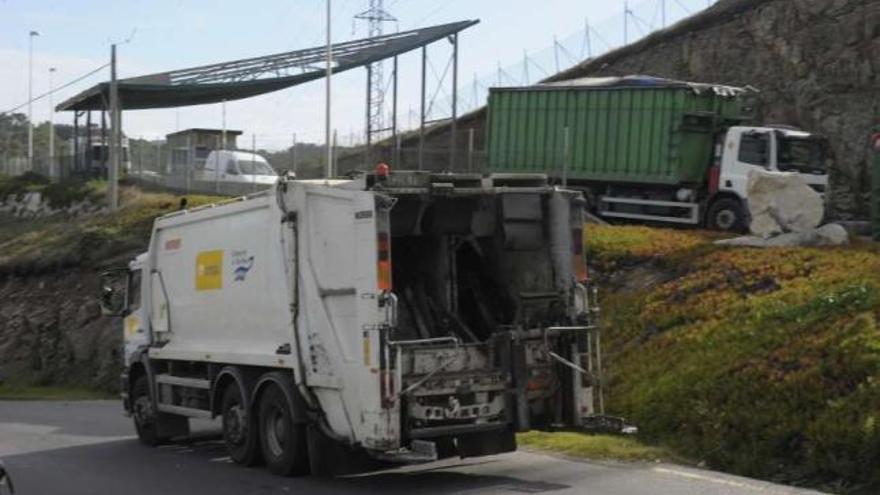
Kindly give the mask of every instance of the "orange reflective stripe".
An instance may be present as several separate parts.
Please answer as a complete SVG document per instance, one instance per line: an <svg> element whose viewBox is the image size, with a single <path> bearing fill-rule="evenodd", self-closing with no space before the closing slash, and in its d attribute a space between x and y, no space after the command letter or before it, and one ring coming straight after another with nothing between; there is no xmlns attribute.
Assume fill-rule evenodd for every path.
<svg viewBox="0 0 880 495"><path fill-rule="evenodd" d="M392 290L392 268L390 256L390 242L389 235L384 232L379 232L377 237L378 257L378 261L377 265L378 271L378 289L384 291L388 291Z"/></svg>

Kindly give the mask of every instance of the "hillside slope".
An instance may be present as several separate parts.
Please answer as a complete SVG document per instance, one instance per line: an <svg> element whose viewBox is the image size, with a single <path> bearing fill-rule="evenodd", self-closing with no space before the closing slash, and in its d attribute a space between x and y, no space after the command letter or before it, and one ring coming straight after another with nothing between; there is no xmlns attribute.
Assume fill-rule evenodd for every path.
<svg viewBox="0 0 880 495"><path fill-rule="evenodd" d="M761 250L712 246L710 234L635 227L591 227L584 237L603 288L604 333L607 344L610 408L637 424L644 439L671 447L687 457L704 461L710 466L742 474L845 491L880 488L880 247L869 245L829 249L778 248Z"/></svg>
<svg viewBox="0 0 880 495"><path fill-rule="evenodd" d="M96 298L100 288L99 273L105 267L123 264L146 248L154 217L179 208L179 197L165 194L143 193L135 188L122 187L121 208L116 214L99 214L84 218L72 218L64 214L37 219L0 216L0 380L10 386L51 385L82 387L112 392L116 390L121 363L121 326L116 319L102 316ZM49 196L62 200L74 194L101 198L104 186L99 183L75 184L52 186ZM48 186L40 181L0 179L0 189L6 194L21 194L25 191L44 190ZM196 205L211 200L207 197L189 196L189 205Z"/></svg>

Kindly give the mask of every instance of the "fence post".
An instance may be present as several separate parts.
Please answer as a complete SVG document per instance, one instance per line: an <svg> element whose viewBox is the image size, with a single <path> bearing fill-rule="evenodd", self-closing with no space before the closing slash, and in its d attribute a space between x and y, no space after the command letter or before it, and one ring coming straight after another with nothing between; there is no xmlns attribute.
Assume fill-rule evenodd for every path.
<svg viewBox="0 0 880 495"><path fill-rule="evenodd" d="M474 144L475 130L472 126L468 130L468 172L471 173L473 172Z"/></svg>

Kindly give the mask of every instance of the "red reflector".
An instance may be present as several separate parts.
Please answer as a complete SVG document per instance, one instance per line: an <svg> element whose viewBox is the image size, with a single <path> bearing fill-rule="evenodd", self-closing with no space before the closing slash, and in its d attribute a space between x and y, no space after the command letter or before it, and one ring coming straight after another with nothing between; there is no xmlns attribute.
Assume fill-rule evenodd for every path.
<svg viewBox="0 0 880 495"><path fill-rule="evenodd" d="M572 254L574 274L577 281L582 282L588 280L588 275L583 248L583 230L580 228L574 228L572 231Z"/></svg>
<svg viewBox="0 0 880 495"><path fill-rule="evenodd" d="M390 242L389 235L384 232L379 232L377 236L378 257L377 272L378 280L377 284L379 290L386 291L392 290L392 269L390 255Z"/></svg>
<svg viewBox="0 0 880 495"><path fill-rule="evenodd" d="M875 133L872 138L872 143L874 151L879 152L880 152L880 133Z"/></svg>
<svg viewBox="0 0 880 495"><path fill-rule="evenodd" d="M709 192L713 194L719 191L720 185L720 179L721 167L718 165L714 165L709 169L708 186Z"/></svg>
<svg viewBox="0 0 880 495"><path fill-rule="evenodd" d="M393 398L395 394L394 374L392 370L382 370L380 374L380 394L382 398L382 403L384 408L392 408L394 403Z"/></svg>
<svg viewBox="0 0 880 495"><path fill-rule="evenodd" d="M379 177L380 177L384 178L388 176L390 172L390 168L387 164L383 163L380 163L376 166L375 170L375 174Z"/></svg>

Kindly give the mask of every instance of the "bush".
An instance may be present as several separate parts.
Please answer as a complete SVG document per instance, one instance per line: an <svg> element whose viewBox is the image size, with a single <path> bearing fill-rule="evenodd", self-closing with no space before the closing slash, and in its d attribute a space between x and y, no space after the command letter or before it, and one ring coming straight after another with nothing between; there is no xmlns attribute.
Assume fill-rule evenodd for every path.
<svg viewBox="0 0 880 495"><path fill-rule="evenodd" d="M876 322L880 314L880 254L870 246L826 249L736 249L707 247L708 242L680 242L678 247L656 239L669 236L666 232L646 233L647 244L632 243L631 227L624 228L622 245L613 246L615 227L605 227L602 234L611 246L608 252L596 241L590 248L609 259L656 263L657 252L681 265L676 279L642 291L605 294L603 304L610 379L609 408L637 424L644 439L672 447L686 457L704 460L711 466L751 476L817 484L832 483L843 490L880 484L880 331Z"/></svg>

